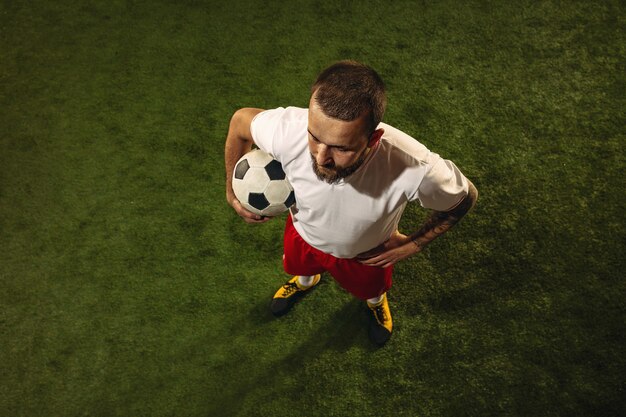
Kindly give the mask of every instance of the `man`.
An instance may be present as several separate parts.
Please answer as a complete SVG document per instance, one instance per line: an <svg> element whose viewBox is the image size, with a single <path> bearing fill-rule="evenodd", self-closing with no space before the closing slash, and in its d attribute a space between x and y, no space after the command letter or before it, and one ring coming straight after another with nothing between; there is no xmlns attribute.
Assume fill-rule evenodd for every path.
<svg viewBox="0 0 626 417"><path fill-rule="evenodd" d="M352 61L341 61L324 70L313 85L308 109L291 107L268 110L245 108L238 110L232 117L225 146L226 186L227 201L247 223L260 223L269 220L245 210L234 195L232 188L232 174L236 161L256 144L280 162L295 192L296 200L286 221L283 262L285 271L293 277L276 292L271 303L271 311L277 316L285 314L298 299L319 283L322 272L328 271L340 285L355 296L366 301L372 318L369 330L370 339L383 346L391 336L393 325L387 297L394 264L421 251L426 245L456 224L476 204L477 191L452 162L443 159L401 131L381 122L386 106L386 95L383 81L371 67ZM406 204L416 200L424 207L434 211L421 228L408 236L398 232L398 224Z"/></svg>

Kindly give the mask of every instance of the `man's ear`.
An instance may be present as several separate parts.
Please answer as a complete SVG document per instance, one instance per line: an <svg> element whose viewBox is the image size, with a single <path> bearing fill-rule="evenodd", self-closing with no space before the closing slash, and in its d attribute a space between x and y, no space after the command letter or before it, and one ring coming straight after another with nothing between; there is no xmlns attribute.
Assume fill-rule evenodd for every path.
<svg viewBox="0 0 626 417"><path fill-rule="evenodd" d="M380 141L380 139L384 133L384 129L380 128L374 131L370 137L369 141L368 142L368 147L372 148L373 147Z"/></svg>

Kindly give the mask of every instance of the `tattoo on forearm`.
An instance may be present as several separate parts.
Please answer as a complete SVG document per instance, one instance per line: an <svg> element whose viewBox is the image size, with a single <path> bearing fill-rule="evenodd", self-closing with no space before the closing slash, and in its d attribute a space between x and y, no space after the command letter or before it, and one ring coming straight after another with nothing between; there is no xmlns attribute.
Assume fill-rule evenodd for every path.
<svg viewBox="0 0 626 417"><path fill-rule="evenodd" d="M457 205L453 210L445 212L434 211L421 228L415 233L410 236L411 239L420 250L433 240L453 227L474 205L477 199L477 191L473 185L470 185L468 196Z"/></svg>
<svg viewBox="0 0 626 417"><path fill-rule="evenodd" d="M415 233L411 235L411 239L420 249L442 234L446 232L458 222L460 218L452 216L445 212L437 212L435 211L419 230Z"/></svg>

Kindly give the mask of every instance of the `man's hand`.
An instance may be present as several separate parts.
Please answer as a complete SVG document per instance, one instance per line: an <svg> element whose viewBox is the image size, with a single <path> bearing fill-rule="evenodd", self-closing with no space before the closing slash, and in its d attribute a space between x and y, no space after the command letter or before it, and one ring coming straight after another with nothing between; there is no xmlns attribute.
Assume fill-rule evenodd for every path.
<svg viewBox="0 0 626 417"><path fill-rule="evenodd" d="M251 212L243 207L239 200L234 197L229 203L237 213L241 217L242 217L245 222L250 223L263 223L268 221L272 219L272 217L261 216Z"/></svg>
<svg viewBox="0 0 626 417"><path fill-rule="evenodd" d="M381 267L385 268L390 266L401 260L421 251L425 246L454 226L475 204L478 197L478 193L474 185L469 181L469 186L468 195L457 205L447 212L434 211L424 224L420 230L409 237L396 231L393 236L384 243L373 249L357 256L357 260L366 265Z"/></svg>
<svg viewBox="0 0 626 417"><path fill-rule="evenodd" d="M357 258L362 264L372 266L386 268L420 251L417 245L407 236L397 231L392 236L392 237L381 245L367 252L358 255Z"/></svg>

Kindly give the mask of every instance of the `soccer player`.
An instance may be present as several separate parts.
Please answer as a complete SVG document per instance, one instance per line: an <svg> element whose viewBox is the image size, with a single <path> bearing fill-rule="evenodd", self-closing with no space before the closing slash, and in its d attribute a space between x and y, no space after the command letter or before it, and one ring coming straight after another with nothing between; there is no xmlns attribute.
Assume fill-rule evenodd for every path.
<svg viewBox="0 0 626 417"><path fill-rule="evenodd" d="M383 81L371 67L352 61L341 61L330 66L321 73L313 85L308 109L292 107L271 109L242 108L232 115L225 146L226 197L229 204L247 223L259 223L270 220L245 210L232 191L232 174L236 161L256 145L279 161L295 192L296 204L291 207L285 226L283 263L285 271L292 276L274 295L270 306L274 315L279 316L289 311L294 302L319 283L322 272L327 272L347 291L366 302L372 317L368 336L381 347L389 340L393 329L392 318L386 294L392 285L392 273L394 264L423 250L425 246L456 224L473 206L477 199L478 191L453 163L432 152L410 136L382 121L386 106L386 95ZM418 202L433 213L423 225L408 235L401 233L397 226L408 202Z"/></svg>

